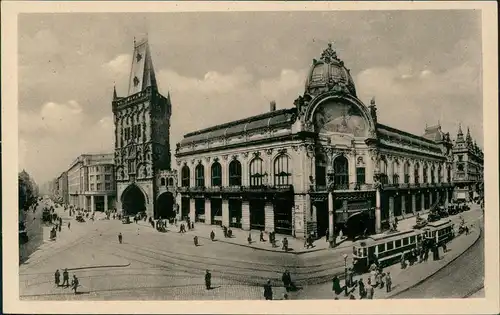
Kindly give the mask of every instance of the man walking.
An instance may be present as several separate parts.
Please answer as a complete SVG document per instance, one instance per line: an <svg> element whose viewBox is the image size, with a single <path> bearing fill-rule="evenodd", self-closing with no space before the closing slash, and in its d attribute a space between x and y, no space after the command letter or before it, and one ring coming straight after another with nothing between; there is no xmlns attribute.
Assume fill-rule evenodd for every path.
<svg viewBox="0 0 500 315"><path fill-rule="evenodd" d="M71 222L68 222L68 230L70 230Z"/></svg>
<svg viewBox="0 0 500 315"><path fill-rule="evenodd" d="M205 285L207 290L210 290L211 288L211 274L208 269L207 271L206 269L205 280Z"/></svg>
<svg viewBox="0 0 500 315"><path fill-rule="evenodd" d="M386 285L386 292L391 292L392 288L392 280L390 274L390 272L387 272L385 279Z"/></svg>
<svg viewBox="0 0 500 315"><path fill-rule="evenodd" d="M69 275L67 269L65 269L63 273L63 281L62 286L67 286L65 287L69 286Z"/></svg>
<svg viewBox="0 0 500 315"><path fill-rule="evenodd" d="M58 269L57 269L54 275L55 277L55 283L56 287L58 287L60 283L60 273Z"/></svg>
<svg viewBox="0 0 500 315"><path fill-rule="evenodd" d="M77 277L75 276L77 275L73 275L72 286L75 296L77 293L77 289L79 285L79 281Z"/></svg>
<svg viewBox="0 0 500 315"><path fill-rule="evenodd" d="M122 235L121 231L118 235L118 239L120 244L122 244Z"/></svg>
<svg viewBox="0 0 500 315"><path fill-rule="evenodd" d="M264 286L264 296L265 300L272 300L273 298L273 293L272 289L271 282L270 280L267 280L267 282Z"/></svg>

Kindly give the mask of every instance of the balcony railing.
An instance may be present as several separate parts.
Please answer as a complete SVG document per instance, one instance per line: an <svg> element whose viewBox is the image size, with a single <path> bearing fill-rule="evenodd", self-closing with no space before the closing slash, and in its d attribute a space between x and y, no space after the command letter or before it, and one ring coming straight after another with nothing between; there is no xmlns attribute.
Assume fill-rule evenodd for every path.
<svg viewBox="0 0 500 315"><path fill-rule="evenodd" d="M261 185L259 186L227 186L205 187L201 186L197 187L179 187L178 191L182 193L189 193L187 192L196 193L229 193L248 192L252 193L265 192L273 193L288 192L293 190L293 185L285 185L269 186Z"/></svg>

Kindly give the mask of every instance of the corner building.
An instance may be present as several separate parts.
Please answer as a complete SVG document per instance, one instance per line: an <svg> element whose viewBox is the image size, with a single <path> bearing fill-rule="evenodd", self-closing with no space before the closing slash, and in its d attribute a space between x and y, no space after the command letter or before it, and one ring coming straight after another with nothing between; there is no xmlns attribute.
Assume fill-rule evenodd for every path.
<svg viewBox="0 0 500 315"><path fill-rule="evenodd" d="M166 98L159 92L147 39L138 42L134 41L134 48L127 94L123 97L119 97L115 88L112 104L115 128L115 147L114 158L116 170L117 196L117 208L129 215L133 215L139 212L145 212L149 216L166 218L175 216L175 188L177 176L174 171L170 171L170 120L172 108L169 93Z"/></svg>
<svg viewBox="0 0 500 315"><path fill-rule="evenodd" d="M307 76L304 93L295 100L293 108L276 110L276 103L271 103L270 112L186 134L176 148L176 162L179 186L177 202L180 206L180 215L205 224L220 224L245 229L259 229L292 235L299 238L312 234L317 237L324 236L327 231L331 234L357 235L365 232L376 233L388 228L395 217L404 218L426 210L440 203L448 203L452 197L452 143L448 133L442 133L440 125L426 128L422 137L378 123L375 99L367 106L357 97L355 85L348 70L330 44L318 60L314 60Z"/></svg>

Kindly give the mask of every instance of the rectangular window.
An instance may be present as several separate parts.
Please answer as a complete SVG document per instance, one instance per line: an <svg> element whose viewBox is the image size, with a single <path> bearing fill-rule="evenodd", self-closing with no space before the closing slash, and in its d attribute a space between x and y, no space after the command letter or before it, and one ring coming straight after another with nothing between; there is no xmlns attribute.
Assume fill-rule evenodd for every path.
<svg viewBox="0 0 500 315"><path fill-rule="evenodd" d="M365 176L365 168L363 167L357 167L356 170L356 180L359 185L365 184L366 177Z"/></svg>
<svg viewBox="0 0 500 315"><path fill-rule="evenodd" d="M394 247L394 243L392 242L388 242L387 245L387 250L392 250Z"/></svg>
<svg viewBox="0 0 500 315"><path fill-rule="evenodd" d="M94 191L95 189L94 190L95 186L92 182L92 184L90 184L90 191Z"/></svg>
<svg viewBox="0 0 500 315"><path fill-rule="evenodd" d="M97 191L101 191L102 189L102 184L101 183L97 183Z"/></svg>
<svg viewBox="0 0 500 315"><path fill-rule="evenodd" d="M403 246L405 246L409 244L409 239L407 238L403 238L402 242L403 240Z"/></svg>
<svg viewBox="0 0 500 315"><path fill-rule="evenodd" d="M395 243L395 247L397 248L401 247L401 240L396 240Z"/></svg>
<svg viewBox="0 0 500 315"><path fill-rule="evenodd" d="M100 175L96 175L96 180L99 181L101 180L101 176Z"/></svg>
<svg viewBox="0 0 500 315"><path fill-rule="evenodd" d="M381 244L377 246L378 250L378 253L384 252L385 250L385 244Z"/></svg>
<svg viewBox="0 0 500 315"><path fill-rule="evenodd" d="M111 183L105 183L105 190L108 191L112 190L111 187Z"/></svg>
<svg viewBox="0 0 500 315"><path fill-rule="evenodd" d="M89 181L92 182L94 182L94 176L92 175L89 176Z"/></svg>
<svg viewBox="0 0 500 315"><path fill-rule="evenodd" d="M105 181L111 181L111 175L105 175Z"/></svg>

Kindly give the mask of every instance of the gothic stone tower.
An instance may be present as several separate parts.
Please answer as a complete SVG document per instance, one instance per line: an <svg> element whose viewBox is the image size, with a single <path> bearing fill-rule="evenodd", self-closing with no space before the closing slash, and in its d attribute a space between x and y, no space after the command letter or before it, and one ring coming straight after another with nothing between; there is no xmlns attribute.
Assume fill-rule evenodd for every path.
<svg viewBox="0 0 500 315"><path fill-rule="evenodd" d="M130 73L127 96L118 98L115 88L112 103L115 128L115 159L117 190L117 209L129 215L144 211L150 216L154 215L155 210L154 205L159 191L157 181L158 174L162 170L170 170L171 163L170 142L170 126L171 108L170 95L164 97L159 93L147 38L139 42L134 41L134 49Z"/></svg>

